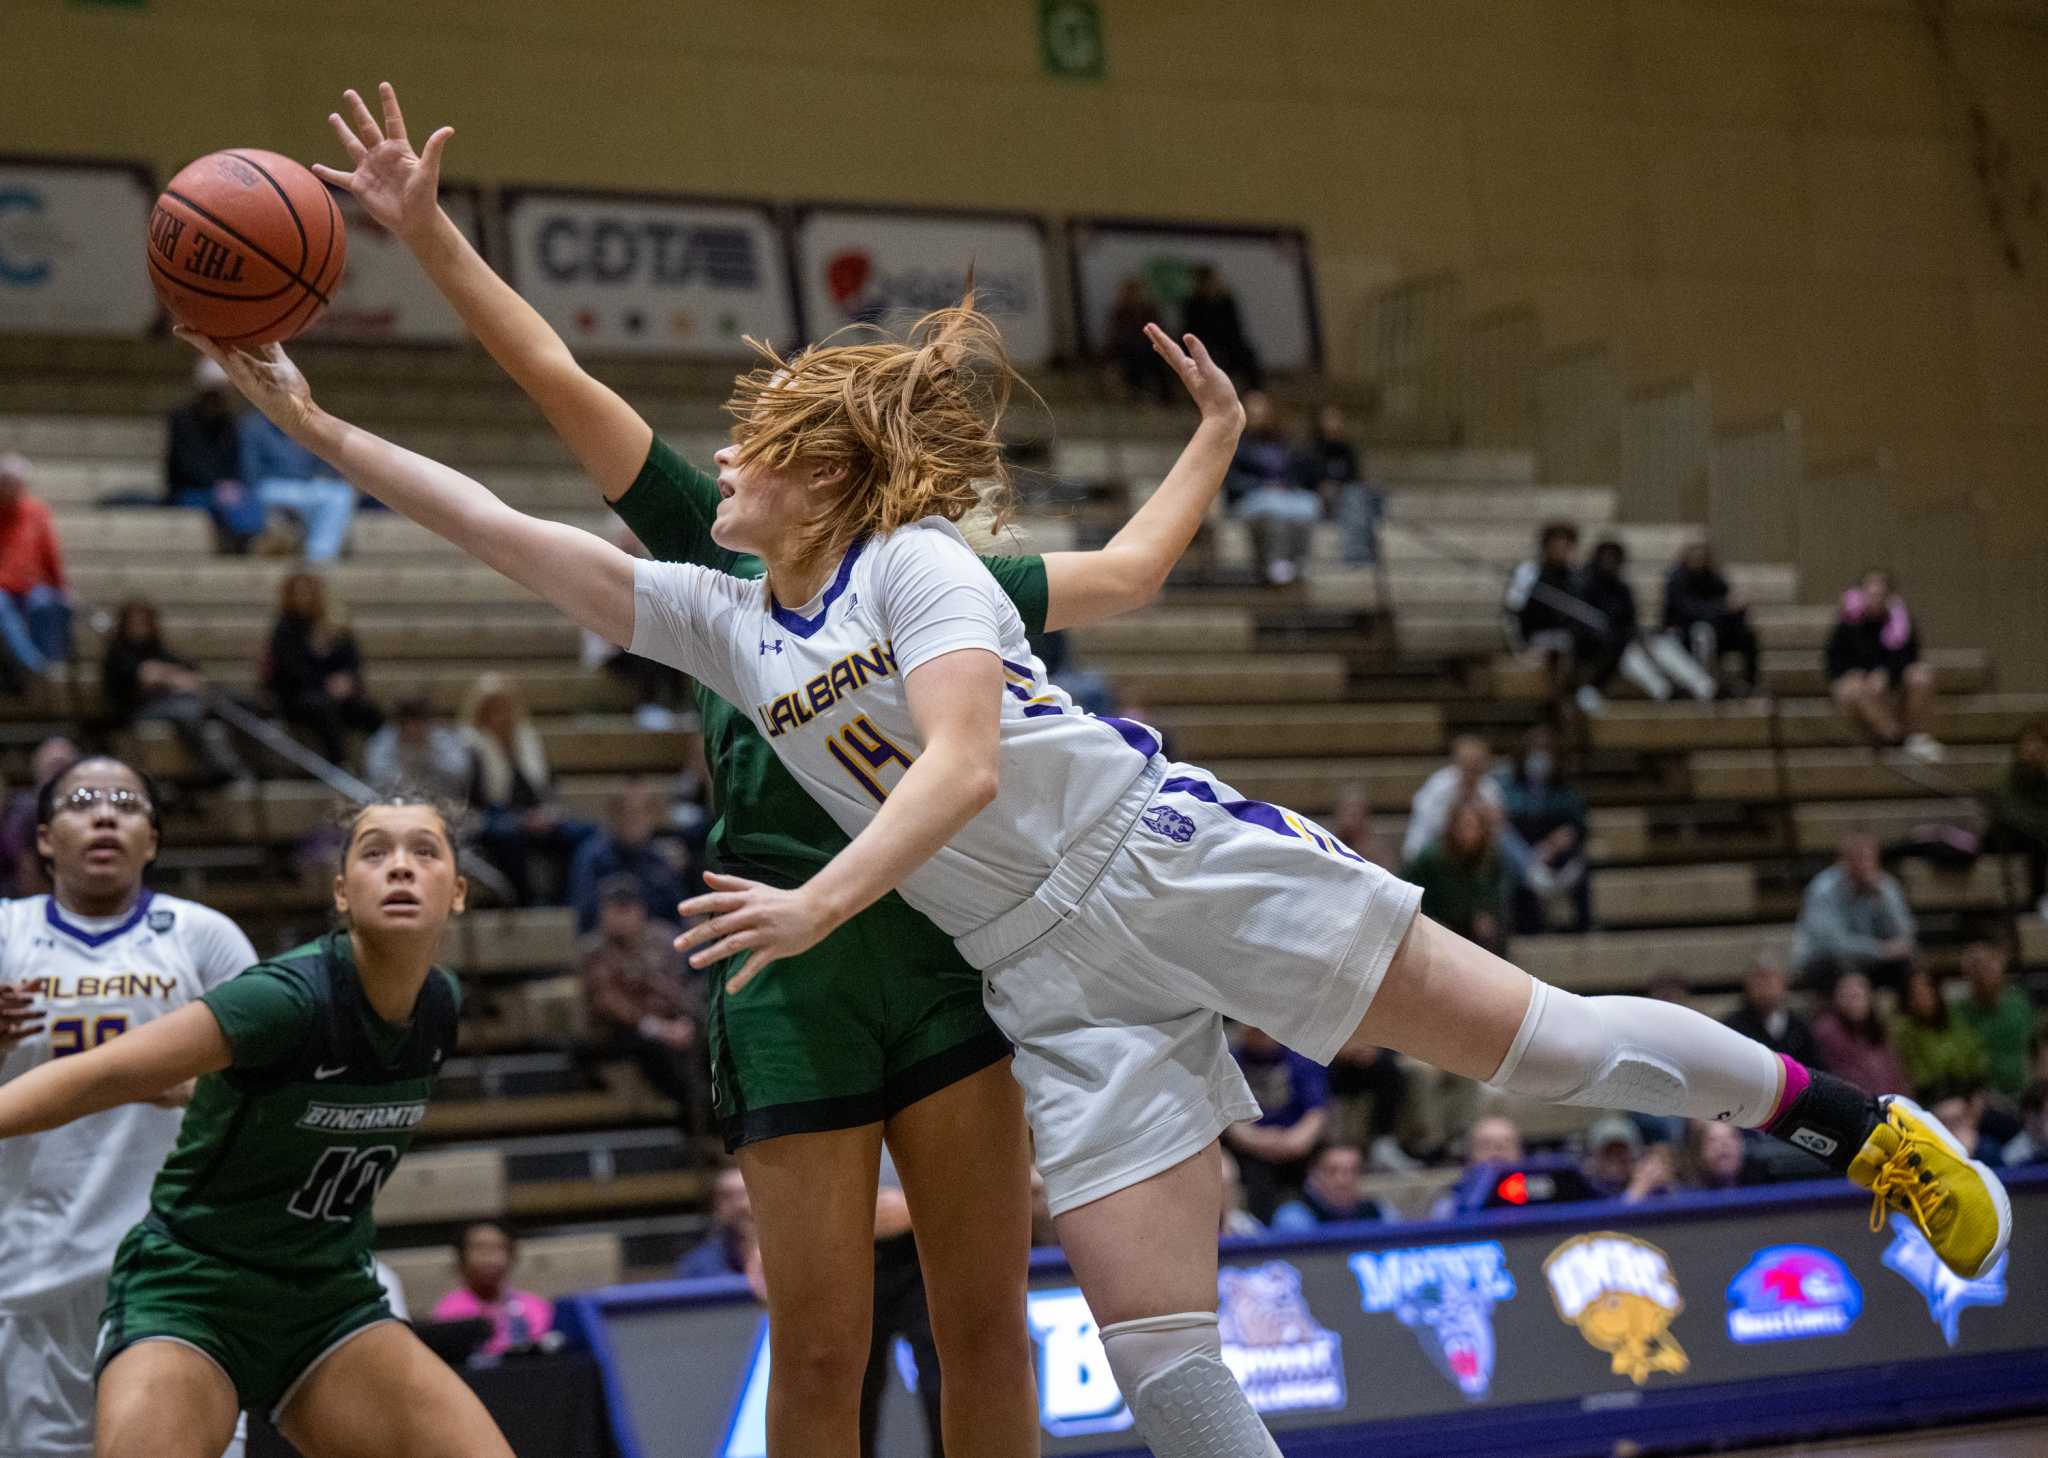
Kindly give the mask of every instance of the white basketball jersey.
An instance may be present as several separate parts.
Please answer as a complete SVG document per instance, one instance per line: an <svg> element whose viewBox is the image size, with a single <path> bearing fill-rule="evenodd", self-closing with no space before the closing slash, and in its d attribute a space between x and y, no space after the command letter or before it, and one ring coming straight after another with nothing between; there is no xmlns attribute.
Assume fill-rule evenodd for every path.
<svg viewBox="0 0 2048 1458"><path fill-rule="evenodd" d="M230 919L198 903L145 891L133 909L120 919L96 921L69 916L47 895L0 902L0 981L36 989L45 1029L16 1047L0 1064L0 1084L53 1059L83 1052L193 1001L257 961L249 940ZM131 1103L37 1135L0 1142L0 1302L16 1303L106 1275L120 1240L146 1213L151 1184L178 1135L183 1111Z"/></svg>
<svg viewBox="0 0 2048 1458"><path fill-rule="evenodd" d="M774 606L764 585L688 564L637 562L634 653L681 668L745 711L798 782L851 835L865 827L923 747L904 692L907 674L933 658L961 649L986 649L1001 658L1005 680L1000 726L1000 779L997 799L899 887L905 898L952 936L962 936L1032 895L1075 839L1115 804L1161 747L1156 732L1130 721L1086 715L1047 678L1013 606L951 523L931 519L850 547L824 592L800 612Z"/></svg>

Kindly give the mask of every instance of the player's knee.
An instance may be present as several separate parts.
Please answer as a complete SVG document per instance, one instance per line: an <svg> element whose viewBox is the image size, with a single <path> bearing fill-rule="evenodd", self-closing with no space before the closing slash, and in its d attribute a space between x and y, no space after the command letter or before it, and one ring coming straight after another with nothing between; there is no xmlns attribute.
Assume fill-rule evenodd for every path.
<svg viewBox="0 0 2048 1458"><path fill-rule="evenodd" d="M1102 1329L1103 1348L1119 1387L1130 1406L1139 1434L1158 1458L1262 1458L1279 1452L1222 1359L1217 1317L1211 1312L1186 1312L1115 1323Z"/></svg>
<svg viewBox="0 0 2048 1458"><path fill-rule="evenodd" d="M842 1322L822 1320L783 1324L791 1330L771 1326L773 1383L788 1397L808 1405L842 1404L850 1401L857 1404L867 1363L870 1334L868 1321Z"/></svg>
<svg viewBox="0 0 2048 1458"><path fill-rule="evenodd" d="M1687 1084L1683 1069L1657 1049L1654 1039L1635 1036L1628 1015L1638 999L1581 996L1537 982L1525 1023L1492 1086L1503 1091L1559 1104L1631 1109L1651 1113L1676 1113L1685 1105Z"/></svg>
<svg viewBox="0 0 2048 1458"><path fill-rule="evenodd" d="M958 1372L975 1388L1001 1385L1017 1373L1028 1371L1033 1349L1022 1301L1011 1318L978 1313L962 1319L949 1319L937 1309L932 1312L933 1336L943 1370L951 1381Z"/></svg>

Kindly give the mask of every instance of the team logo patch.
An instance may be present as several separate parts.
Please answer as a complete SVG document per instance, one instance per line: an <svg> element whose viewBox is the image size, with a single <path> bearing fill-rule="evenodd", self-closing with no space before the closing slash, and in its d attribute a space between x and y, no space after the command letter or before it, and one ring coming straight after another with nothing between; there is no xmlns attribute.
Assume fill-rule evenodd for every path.
<svg viewBox="0 0 2048 1458"><path fill-rule="evenodd" d="M2002 1256L1984 1276L1969 1281L1950 1272L1912 1221L1901 1212L1890 1216L1895 1238L1882 1257L1883 1264L1912 1284L1925 1298L1930 1316L1940 1328L1948 1347L1958 1346L1962 1312L1970 1306L2004 1306L2007 1295L2006 1276L2010 1253Z"/></svg>
<svg viewBox="0 0 2048 1458"><path fill-rule="evenodd" d="M145 923L149 931L160 934L169 932L175 924L176 914L173 909L152 909L146 914Z"/></svg>
<svg viewBox="0 0 2048 1458"><path fill-rule="evenodd" d="M1194 837L1197 827L1191 818L1167 806L1156 804L1143 813L1142 822L1146 828L1159 835L1180 844L1187 844Z"/></svg>
<svg viewBox="0 0 2048 1458"><path fill-rule="evenodd" d="M1339 1335L1318 1325L1302 1291L1300 1271L1288 1263L1277 1261L1254 1267L1219 1270L1219 1325L1224 1360L1257 1412L1279 1412L1342 1408L1347 1397Z"/></svg>
<svg viewBox="0 0 2048 1458"><path fill-rule="evenodd" d="M1669 1329L1685 1306L1666 1254L1657 1247L1616 1232L1600 1232L1567 1239L1546 1258L1543 1269L1560 1318L1577 1326L1587 1343L1612 1355L1612 1371L1642 1387L1654 1372L1677 1374L1689 1370L1690 1360Z"/></svg>
<svg viewBox="0 0 2048 1458"><path fill-rule="evenodd" d="M1497 1352L1492 1323L1493 1306L1517 1293L1501 1243L1492 1241L1353 1254L1348 1262L1360 1285L1363 1308L1370 1313L1392 1312L1413 1332L1430 1362L1471 1401L1488 1397Z"/></svg>
<svg viewBox="0 0 2048 1458"><path fill-rule="evenodd" d="M1842 1261L1824 1249L1805 1245L1781 1245L1760 1250L1727 1287L1729 1336L1744 1344L1825 1336L1845 1333L1860 1315L1863 1301L1861 1288Z"/></svg>

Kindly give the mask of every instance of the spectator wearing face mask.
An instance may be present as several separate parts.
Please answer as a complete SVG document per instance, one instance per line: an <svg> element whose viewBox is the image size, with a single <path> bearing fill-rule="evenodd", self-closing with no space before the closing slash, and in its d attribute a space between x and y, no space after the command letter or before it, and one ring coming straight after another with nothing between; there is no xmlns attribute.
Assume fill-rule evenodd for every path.
<svg viewBox="0 0 2048 1458"><path fill-rule="evenodd" d="M1584 796L1564 781L1556 760L1554 733L1540 724L1529 732L1521 755L1496 777L1501 786L1505 819L1499 831L1499 845L1514 877L1510 908L1516 933L1539 933L1550 929L1549 905L1562 900L1571 908L1570 932L1584 932L1591 924L1587 846L1588 812Z"/></svg>

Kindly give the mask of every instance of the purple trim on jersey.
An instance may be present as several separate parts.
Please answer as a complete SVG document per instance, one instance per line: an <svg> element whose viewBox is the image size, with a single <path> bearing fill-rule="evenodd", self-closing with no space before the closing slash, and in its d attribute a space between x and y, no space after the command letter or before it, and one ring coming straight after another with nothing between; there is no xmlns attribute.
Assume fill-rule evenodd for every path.
<svg viewBox="0 0 2048 1458"><path fill-rule="evenodd" d="M819 609L815 616L808 619L771 601L771 615L783 628L802 639L809 639L824 627L831 607L847 587L853 569L865 544L862 539L849 546L830 585L826 589Z"/></svg>
<svg viewBox="0 0 2048 1458"><path fill-rule="evenodd" d="M46 900L46 919L51 927L68 935L89 948L97 948L123 935L140 923L149 909L154 893L145 888L129 915L115 926L100 932L91 932L70 923L64 919L54 894Z"/></svg>
<svg viewBox="0 0 2048 1458"><path fill-rule="evenodd" d="M1033 683L1037 682L1037 674L1029 667L1012 662L1006 659L999 659L1005 668Z"/></svg>
<svg viewBox="0 0 2048 1458"><path fill-rule="evenodd" d="M1019 700L1028 703L1033 696L1031 690L1009 683L1005 683L1004 687Z"/></svg>
<svg viewBox="0 0 2048 1458"><path fill-rule="evenodd" d="M1161 744L1155 733L1139 722L1118 717L1105 715L1096 717L1114 729L1130 747L1149 758L1161 751Z"/></svg>
<svg viewBox="0 0 2048 1458"><path fill-rule="evenodd" d="M1277 807L1263 802L1245 800L1221 801L1209 783L1187 777L1173 777L1162 782L1159 793L1183 793L1201 801L1214 805L1240 820L1292 838L1303 838ZM1310 842L1345 858L1364 863L1364 859L1330 834L1323 839Z"/></svg>
<svg viewBox="0 0 2048 1458"><path fill-rule="evenodd" d="M1064 712L1057 704L1039 704L1026 706L1022 711L1023 717L1039 717L1062 714Z"/></svg>

